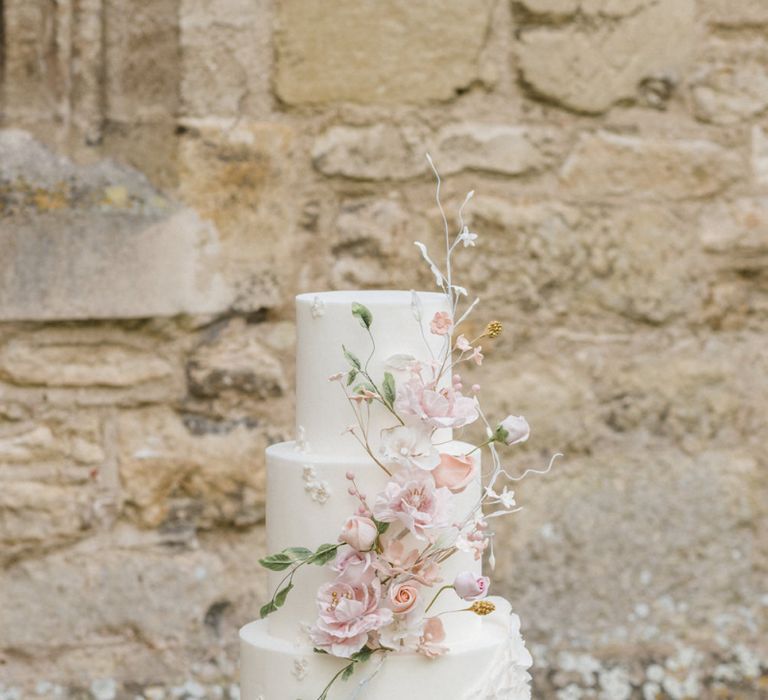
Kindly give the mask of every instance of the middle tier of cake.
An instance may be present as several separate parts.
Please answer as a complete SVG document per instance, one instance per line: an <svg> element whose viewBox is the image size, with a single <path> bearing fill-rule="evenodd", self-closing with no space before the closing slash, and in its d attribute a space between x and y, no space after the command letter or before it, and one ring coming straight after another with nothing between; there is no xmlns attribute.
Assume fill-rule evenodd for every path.
<svg viewBox="0 0 768 700"><path fill-rule="evenodd" d="M315 455L302 451L297 442L283 442L267 448L267 547L270 554L291 547L306 547L313 550L323 544L337 542L343 525L359 506L357 499L348 493L349 482L345 476L351 471L360 490L372 499L383 489L390 477L371 459L339 460L326 455ZM294 577L292 590L285 605L268 617L270 634L291 641L306 641L306 632L317 617L316 596L319 586L333 579L333 572L328 567L304 566ZM471 553L458 551L441 565L442 582L433 587L435 592L442 585L451 583L460 571L470 571L480 575L482 565ZM472 614L457 613L443 616L448 642L476 633L480 618ZM478 478L455 498L454 520L460 521L475 508L480 497L479 456L475 453L478 464ZM466 608L467 604L449 590L442 593L433 607L435 613ZM458 455L471 450L473 446L457 441L441 446L443 452ZM270 591L274 591L284 577L284 572L269 572ZM411 535L403 541L421 549L426 543L413 540Z"/></svg>

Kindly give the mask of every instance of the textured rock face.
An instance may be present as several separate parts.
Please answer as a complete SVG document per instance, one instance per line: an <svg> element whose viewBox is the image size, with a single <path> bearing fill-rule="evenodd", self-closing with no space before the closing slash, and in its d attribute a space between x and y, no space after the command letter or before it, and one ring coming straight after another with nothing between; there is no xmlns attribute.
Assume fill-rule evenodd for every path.
<svg viewBox="0 0 768 700"><path fill-rule="evenodd" d="M456 275L484 304L472 332L494 317L505 324L477 377L487 409L528 416L532 440L510 457L509 469L542 468L555 450L565 454L551 474L515 485L522 512L502 525L496 539L494 588L511 598L534 656L535 697L564 700L757 698L768 683L768 489L766 482L768 283L768 173L767 4L759 0L507 0L474 2L191 0L3 0L0 25L0 626L0 700L237 699L237 627L255 617L266 594L263 571L264 447L293 436L293 293L330 288L431 288L413 239L439 250L442 233L426 151L440 168L450 224L468 189L477 193L463 213L479 245L458 255Z"/></svg>
<svg viewBox="0 0 768 700"><path fill-rule="evenodd" d="M480 78L479 58L490 26L493 3L487 0L469 4L456 0L449 0L439 3L411 3L404 0L388 0L378 3L360 3L353 0L334 0L320 4L307 0L290 0L278 4L276 44L277 54L276 93L288 104L319 103L346 100L357 102L418 102L448 99ZM425 65L435 66L435 72L423 70Z"/></svg>

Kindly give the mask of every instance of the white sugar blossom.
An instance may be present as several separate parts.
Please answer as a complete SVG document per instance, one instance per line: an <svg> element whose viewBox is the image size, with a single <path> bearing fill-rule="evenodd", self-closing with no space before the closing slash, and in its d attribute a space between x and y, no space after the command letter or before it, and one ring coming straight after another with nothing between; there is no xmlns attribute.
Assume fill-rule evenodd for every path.
<svg viewBox="0 0 768 700"><path fill-rule="evenodd" d="M431 471L439 464L440 460L439 452L432 443L429 432L420 427L412 426L400 426L382 431L381 450L382 461L389 465L397 465L407 468L414 467L423 470Z"/></svg>
<svg viewBox="0 0 768 700"><path fill-rule="evenodd" d="M500 494L495 492L491 487L487 491L488 496L507 510L510 510L516 506L515 496L515 492L508 490L507 486L505 486Z"/></svg>
<svg viewBox="0 0 768 700"><path fill-rule="evenodd" d="M468 227L464 226L458 237L458 240L463 243L464 247L473 247L476 245L475 242L478 237L476 233L469 231Z"/></svg>

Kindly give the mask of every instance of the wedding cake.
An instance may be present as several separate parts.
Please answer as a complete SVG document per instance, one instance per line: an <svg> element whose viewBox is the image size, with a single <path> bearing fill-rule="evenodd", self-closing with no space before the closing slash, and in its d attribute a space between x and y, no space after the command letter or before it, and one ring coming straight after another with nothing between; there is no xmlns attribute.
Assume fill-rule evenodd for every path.
<svg viewBox="0 0 768 700"><path fill-rule="evenodd" d="M338 291L304 294L296 298L297 350L296 393L296 439L267 448L267 544L270 554L260 561L269 571L270 600L261 608L261 618L241 629L241 700L425 700L516 700L530 697L530 656L520 635L520 622L505 599L488 595L489 579L480 572L483 553L493 555L492 518L519 510L506 481L519 479L502 466L502 451L528 438L528 424L516 415L490 424L479 404L480 385L463 386L462 365L483 363L482 344L500 335L501 323L492 320L472 341L466 337L467 319L477 303L466 304L467 292L451 280L451 259L459 247L473 246L476 237L462 222L455 239L446 237L447 263L441 271L421 243L417 243L434 276L440 292L382 291ZM455 440L453 433L477 421L484 426L485 439L477 445Z"/></svg>

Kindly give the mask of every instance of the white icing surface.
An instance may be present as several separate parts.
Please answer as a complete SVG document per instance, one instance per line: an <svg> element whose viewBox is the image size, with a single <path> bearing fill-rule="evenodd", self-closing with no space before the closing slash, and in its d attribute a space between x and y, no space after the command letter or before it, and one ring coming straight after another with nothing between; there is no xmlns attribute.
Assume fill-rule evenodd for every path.
<svg viewBox="0 0 768 700"><path fill-rule="evenodd" d="M354 414L339 385L327 381L330 376L350 369L343 355L342 344L364 362L372 350L368 333L351 313L352 302L361 303L369 309L373 318L371 330L376 343L376 352L369 365L369 372L375 380L382 381L385 360L394 354L408 354L425 361L430 359L430 350L436 357L441 351L444 339L429 332L429 322L436 311L448 309L446 297L440 293L417 292L423 304L423 333L411 310L411 291L339 291L298 295L296 299L297 340L296 415L297 426L303 426L305 439L314 454L332 454L338 458L359 457L365 453L353 437L341 434L354 420ZM380 430L392 425L391 417L382 406L373 405L370 435L377 436ZM437 436L437 440L451 439L447 431ZM324 311L318 316L316 310L321 303Z"/></svg>
<svg viewBox="0 0 768 700"><path fill-rule="evenodd" d="M390 654L372 678L380 661L375 657L359 667L348 681L338 681L329 693L328 700L351 700L360 683L369 679L357 697L361 700L529 700L530 692L527 682L517 683L532 661L519 635L519 620L505 600L493 597L498 610L482 619L474 634L456 642L448 653L436 659L429 659L417 654ZM331 677L344 665L343 660L313 653L311 648L270 636L265 621L258 621L241 628L241 700L258 700L262 695L265 700L315 700ZM294 672L297 662L307 661L306 674L301 681Z"/></svg>
<svg viewBox="0 0 768 700"><path fill-rule="evenodd" d="M288 547L302 546L314 549L322 544L336 542L344 522L359 504L347 491L346 471L352 471L362 492L373 495L382 488L389 477L368 458L344 461L328 456L311 456L296 450L293 442L271 445L266 451L267 463L267 550L275 553ZM293 578L294 587L285 606L268 617L270 633L292 641L300 631L301 624L314 621L316 617L315 594L320 585L333 578L333 572L324 567L306 566ZM442 565L444 580L450 583L458 572L468 570L480 573L481 563L467 553L458 552ZM448 640L468 634L479 623L475 615L456 614L443 617ZM474 486L470 486L456 498L456 515L462 517L472 509L480 494L479 480ZM445 591L433 608L437 612L467 607L452 591ZM305 492L308 473L313 483L320 484L325 492L333 495L328 499L308 498ZM472 449L470 445L456 441L441 447L445 452L459 453ZM270 591L274 590L284 576L284 572L268 572Z"/></svg>

